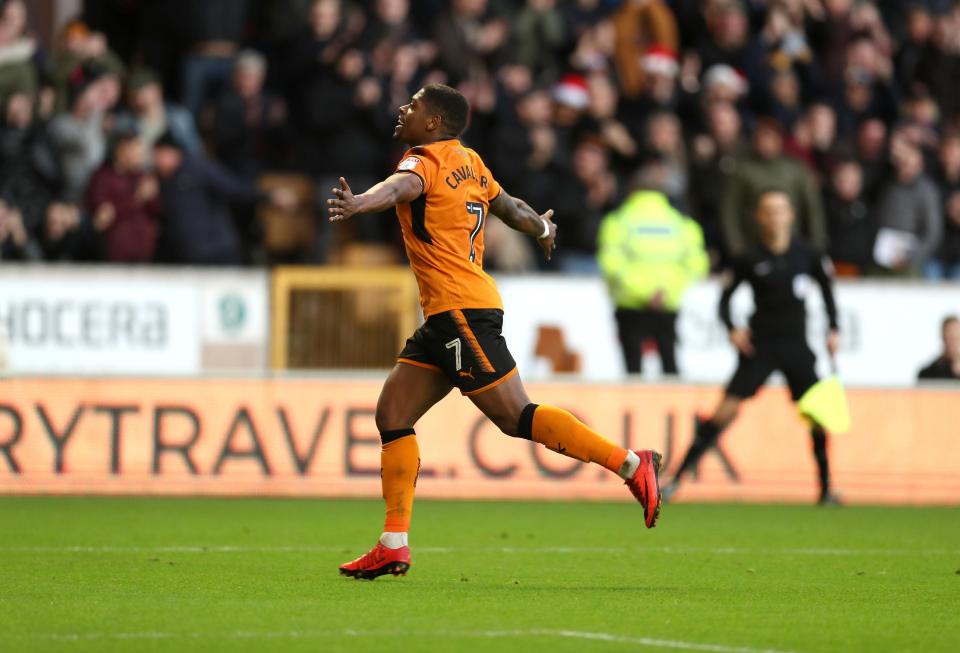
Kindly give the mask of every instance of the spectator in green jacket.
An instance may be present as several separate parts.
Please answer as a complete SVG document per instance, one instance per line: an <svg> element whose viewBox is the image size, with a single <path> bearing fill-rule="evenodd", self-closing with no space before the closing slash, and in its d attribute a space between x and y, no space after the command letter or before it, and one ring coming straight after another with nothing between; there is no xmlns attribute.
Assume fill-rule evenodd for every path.
<svg viewBox="0 0 960 653"><path fill-rule="evenodd" d="M660 163L649 163L638 172L633 189L621 206L606 216L601 225L599 237L599 263L616 307L616 320L627 373L641 373L643 341L653 340L659 352L663 373L670 375L678 374L675 352L677 314L686 290L692 282L706 275L709 269L709 259L705 248L702 230L698 224L672 207L663 191L667 169Z"/></svg>
<svg viewBox="0 0 960 653"><path fill-rule="evenodd" d="M753 146L750 152L737 159L735 171L730 179L722 201L721 222L729 254L734 257L741 255L751 246L757 244L757 228L752 216L760 194L771 188L784 189L796 210L795 230L818 250L825 251L827 246L827 233L821 195L813 175L802 164L783 153L783 126L773 118L765 117L758 120L753 137Z"/></svg>

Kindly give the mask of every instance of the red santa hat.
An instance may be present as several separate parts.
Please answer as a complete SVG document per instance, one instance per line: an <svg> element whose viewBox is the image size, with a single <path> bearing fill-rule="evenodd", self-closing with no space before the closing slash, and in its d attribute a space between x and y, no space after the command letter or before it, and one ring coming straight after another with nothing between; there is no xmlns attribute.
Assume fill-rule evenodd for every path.
<svg viewBox="0 0 960 653"><path fill-rule="evenodd" d="M708 69L704 75L703 85L708 89L716 85L728 86L740 95L744 94L749 88L749 84L747 79L743 73L726 64L715 64Z"/></svg>
<svg viewBox="0 0 960 653"><path fill-rule="evenodd" d="M589 103L590 97L586 79L580 74L570 73L563 76L559 82L554 88L553 92L553 96L556 101L560 103L578 110L586 108Z"/></svg>
<svg viewBox="0 0 960 653"><path fill-rule="evenodd" d="M662 45L653 45L647 49L641 59L641 65L644 71L651 73L657 73L669 76L675 76L679 69L677 53L670 48Z"/></svg>

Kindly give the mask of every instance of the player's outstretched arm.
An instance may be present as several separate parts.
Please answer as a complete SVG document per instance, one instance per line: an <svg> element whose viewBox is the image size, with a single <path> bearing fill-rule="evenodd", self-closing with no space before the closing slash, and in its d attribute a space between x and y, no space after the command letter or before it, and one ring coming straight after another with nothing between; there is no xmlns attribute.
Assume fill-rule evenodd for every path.
<svg viewBox="0 0 960 653"><path fill-rule="evenodd" d="M328 200L329 221L334 222L348 219L354 215L364 213L376 213L392 207L397 204L411 202L423 193L423 183L417 175L404 173L396 173L378 183L362 194L354 195L344 177L339 178L340 187L331 189L334 197Z"/></svg>
<svg viewBox="0 0 960 653"><path fill-rule="evenodd" d="M500 193L490 204L490 211L510 227L518 231L537 238L546 259L550 260L555 244L557 228L552 221L553 209L548 210L543 214L539 214L521 199L512 197L503 189Z"/></svg>

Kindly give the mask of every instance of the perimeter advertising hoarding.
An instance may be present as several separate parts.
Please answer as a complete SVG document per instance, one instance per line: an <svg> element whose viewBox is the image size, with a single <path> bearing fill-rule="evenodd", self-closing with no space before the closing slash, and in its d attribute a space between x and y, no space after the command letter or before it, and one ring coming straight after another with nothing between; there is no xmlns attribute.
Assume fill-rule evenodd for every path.
<svg viewBox="0 0 960 653"><path fill-rule="evenodd" d="M941 352L940 325L944 315L960 313L960 284L938 284L862 280L836 283L842 346L838 358L839 373L847 384L862 386L914 386L917 372ZM548 379L551 374L546 361L535 357L537 336L540 326L559 326L571 351L579 354L582 362L581 379L592 381L618 382L625 373L614 320L614 310L602 279L593 277L504 276L496 279L505 305L504 334L516 360L528 379ZM721 288L718 280L708 280L693 285L685 297L677 323L678 339L677 358L683 380L698 383L725 383L735 370L736 355L717 313ZM825 350L826 317L819 290L813 283L796 285L806 293L808 306L808 340L819 358L821 374L830 373ZM744 285L734 294L732 308L735 323L745 324L753 306L750 289ZM651 354L644 361L644 372L659 370L659 360Z"/></svg>
<svg viewBox="0 0 960 653"><path fill-rule="evenodd" d="M50 266L4 265L0 270L0 370L6 369L15 374L87 374L106 375L197 374L203 371L243 370L248 372L263 370L266 362L268 279L266 271L238 270L175 269L128 266Z"/></svg>
<svg viewBox="0 0 960 653"><path fill-rule="evenodd" d="M373 418L379 380L282 380L10 379L0 382L0 492L90 494L379 496L379 441ZM850 393L854 432L830 441L836 486L850 502L960 504L960 396L954 390L855 390ZM417 424L423 462L418 494L425 497L539 499L629 499L621 481L603 470L563 458L528 442L502 436L467 400L453 393ZM698 482L689 484L679 498L686 500L760 500L811 501L816 491L808 436L781 388L771 387L760 394L722 441L726 465L716 453L705 458ZM693 413L710 407L717 398L717 389L691 386L532 384L530 394L538 400L564 406L613 439L633 447L654 447L665 452L673 465L690 440Z"/></svg>

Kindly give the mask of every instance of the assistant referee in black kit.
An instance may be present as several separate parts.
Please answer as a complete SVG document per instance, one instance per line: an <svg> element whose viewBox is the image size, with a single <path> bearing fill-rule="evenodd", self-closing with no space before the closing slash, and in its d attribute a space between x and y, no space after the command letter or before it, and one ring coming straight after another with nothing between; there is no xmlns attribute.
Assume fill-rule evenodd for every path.
<svg viewBox="0 0 960 653"><path fill-rule="evenodd" d="M702 456L717 440L722 431L734 420L743 401L753 396L773 371L780 370L786 378L795 403L819 380L815 370L816 359L807 342L805 299L812 280L820 287L829 319L827 347L831 357L837 352L839 341L837 310L832 289L832 266L829 260L793 234L794 211L788 194L780 190L770 190L759 195L756 212L760 242L736 262L725 284L720 303L720 316L729 330L731 342L739 352L738 367L712 417L706 421L698 421L694 440L673 480L662 492L665 500L676 492L684 475L693 470ZM820 485L819 504L838 503L830 488L825 429L814 423L811 432ZM744 281L753 288L755 310L747 328L734 326L730 313L730 301L735 289Z"/></svg>

